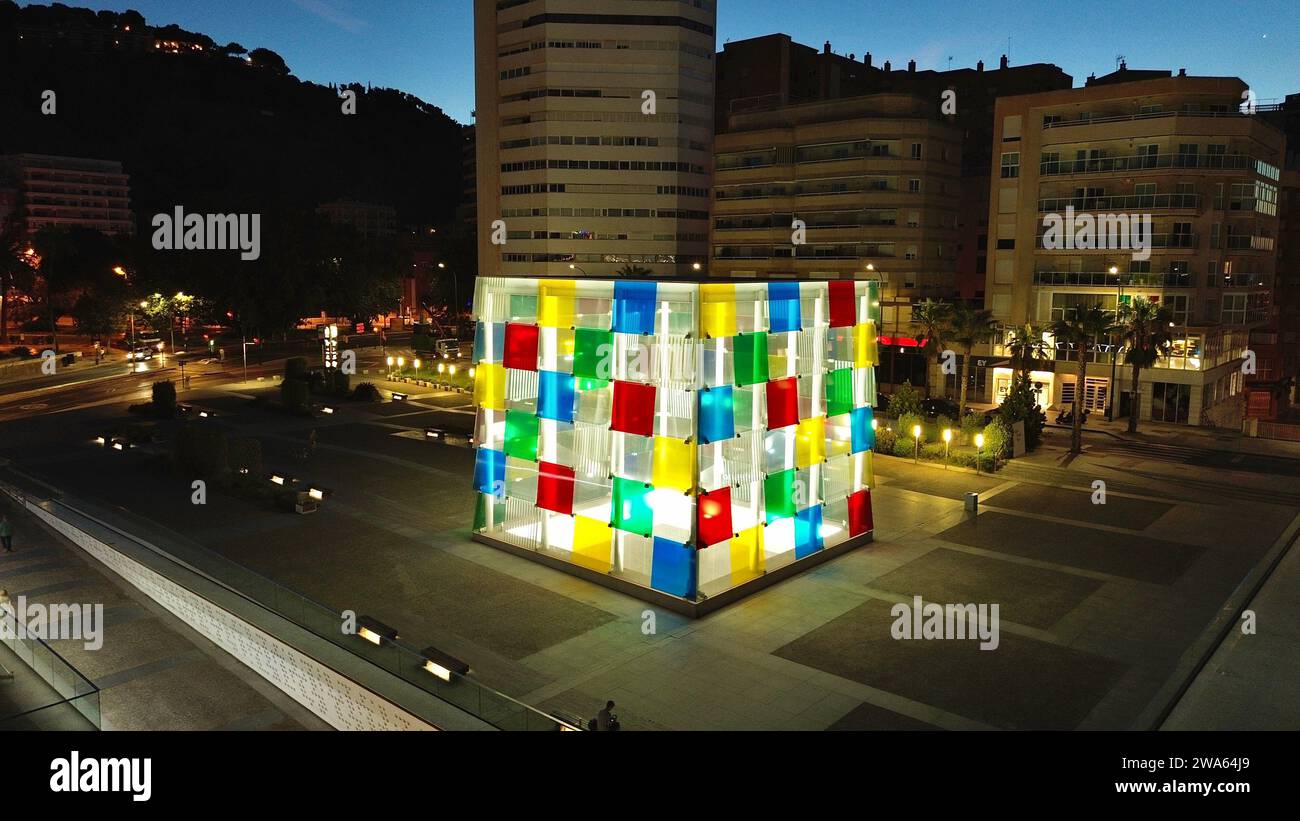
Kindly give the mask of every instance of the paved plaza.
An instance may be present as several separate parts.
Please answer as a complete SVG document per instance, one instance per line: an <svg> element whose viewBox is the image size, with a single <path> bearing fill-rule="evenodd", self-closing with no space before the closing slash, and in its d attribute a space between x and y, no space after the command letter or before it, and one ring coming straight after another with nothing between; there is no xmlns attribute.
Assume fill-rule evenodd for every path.
<svg viewBox="0 0 1300 821"><path fill-rule="evenodd" d="M120 406L8 422L0 453L68 492L149 520L338 610L351 609L395 626L411 647L434 645L470 662L474 677L525 702L571 717L589 717L609 698L627 729L1122 729L1156 727L1199 661L1243 583L1257 576L1300 524L1281 482L1256 474L1164 464L1121 470L1101 457L1061 464L1044 454L992 476L878 456L874 542L695 621L624 595L470 540L472 450L426 442L419 433L426 424L467 431L473 420L466 395L414 390L408 402L345 406L332 417L301 420L251 406L248 392L214 391L194 400L223 412L219 423L262 439L267 466L334 490L317 515L295 516L212 491L205 506L190 504L190 477L178 475L143 453L122 454L88 445L102 419L120 415ZM996 650L980 650L977 641L894 640L890 608L918 596L928 602L998 604L1001 642ZM965 512L961 498L970 490L982 494L978 516ZM315 428L318 448L306 461L295 456ZM1106 504L1093 504L1095 478L1106 480Z"/></svg>

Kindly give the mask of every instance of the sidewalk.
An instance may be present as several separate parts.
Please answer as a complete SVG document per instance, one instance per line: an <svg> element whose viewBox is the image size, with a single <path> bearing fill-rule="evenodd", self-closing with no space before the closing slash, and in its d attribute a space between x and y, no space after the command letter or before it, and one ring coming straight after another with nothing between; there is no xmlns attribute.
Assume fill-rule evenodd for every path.
<svg viewBox="0 0 1300 821"><path fill-rule="evenodd" d="M1207 449L1256 455L1267 455L1300 458L1300 442L1249 437L1242 435L1239 431L1146 421L1140 421L1137 434L1128 434L1128 419L1123 417L1111 422L1096 414L1090 414L1083 428L1084 436L1101 434L1128 441ZM1048 416L1048 425L1052 426L1053 413Z"/></svg>
<svg viewBox="0 0 1300 821"><path fill-rule="evenodd" d="M0 555L0 583L15 602L23 595L30 602L103 604L103 647L90 651L78 640L52 641L48 644L100 689L101 726L106 730L322 729L326 725L193 630L108 571L88 562L77 550L6 496L0 496L0 506L15 524L15 553Z"/></svg>

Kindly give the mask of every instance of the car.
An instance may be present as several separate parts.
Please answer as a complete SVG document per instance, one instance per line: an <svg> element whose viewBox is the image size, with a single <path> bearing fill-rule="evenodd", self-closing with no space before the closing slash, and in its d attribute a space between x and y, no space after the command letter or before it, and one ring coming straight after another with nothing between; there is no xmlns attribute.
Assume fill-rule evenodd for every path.
<svg viewBox="0 0 1300 821"><path fill-rule="evenodd" d="M460 344L458 339L441 339L436 342L435 352L442 358L445 359L459 358L460 354Z"/></svg>
<svg viewBox="0 0 1300 821"><path fill-rule="evenodd" d="M954 421L958 416L958 407L957 403L945 398L932 397L922 401L921 406L922 413L927 420L933 421L940 416L945 416Z"/></svg>

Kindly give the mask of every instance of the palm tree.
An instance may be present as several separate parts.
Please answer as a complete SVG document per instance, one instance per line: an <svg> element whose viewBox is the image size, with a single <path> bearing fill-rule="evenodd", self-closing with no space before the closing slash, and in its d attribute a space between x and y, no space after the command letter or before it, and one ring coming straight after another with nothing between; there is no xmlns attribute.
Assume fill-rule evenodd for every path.
<svg viewBox="0 0 1300 821"><path fill-rule="evenodd" d="M939 352L945 343L944 339L952 309L950 304L928 298L912 307L911 325L919 331L919 340L923 343L926 361L925 386L927 399L931 396L931 371L929 364L932 359L937 362Z"/></svg>
<svg viewBox="0 0 1300 821"><path fill-rule="evenodd" d="M1048 360L1050 347L1043 338L1044 328L1026 322L1025 324L1011 328L1004 345L1009 352L1013 369L1026 378L1035 365Z"/></svg>
<svg viewBox="0 0 1300 821"><path fill-rule="evenodd" d="M629 263L616 271L616 275L620 277L642 278L650 276L654 273L651 270L643 267L633 265Z"/></svg>
<svg viewBox="0 0 1300 821"><path fill-rule="evenodd" d="M983 309L977 309L963 302L953 305L948 322L948 336L951 341L961 346L964 352L960 389L959 410L958 414L959 420L965 417L970 364L974 347L987 341L996 333L998 325L991 312Z"/></svg>
<svg viewBox="0 0 1300 821"><path fill-rule="evenodd" d="M1068 309L1064 317L1052 323L1051 331L1057 342L1067 342L1073 345L1076 352L1077 376L1073 406L1073 421L1070 453L1082 453L1081 436L1082 419L1081 406L1086 385L1087 358L1089 353L1099 339L1115 331L1114 314L1094 304L1086 308L1076 307Z"/></svg>
<svg viewBox="0 0 1300 821"><path fill-rule="evenodd" d="M1140 416L1140 388L1139 381L1141 369L1154 367L1160 357L1168 355L1173 339L1170 328L1173 323L1173 313L1171 308L1138 296L1131 303L1120 306L1116 330L1126 348L1123 362L1132 369L1130 413L1128 423L1128 433L1136 433Z"/></svg>

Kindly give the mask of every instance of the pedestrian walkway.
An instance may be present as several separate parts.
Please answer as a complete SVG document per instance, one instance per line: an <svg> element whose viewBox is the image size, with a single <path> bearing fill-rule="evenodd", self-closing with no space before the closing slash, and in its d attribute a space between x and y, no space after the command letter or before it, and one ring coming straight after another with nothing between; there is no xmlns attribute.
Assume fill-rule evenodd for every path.
<svg viewBox="0 0 1300 821"><path fill-rule="evenodd" d="M14 603L23 595L29 604L79 603L103 606L103 646L89 650L81 640L51 640L48 644L99 688L102 729L135 730L307 729L327 728L318 719L104 568L89 563L73 546L51 531L6 496L0 495L0 507L15 525L14 554L0 554L0 587L6 588ZM10 655L2 662L13 670L21 661Z"/></svg>
<svg viewBox="0 0 1300 821"><path fill-rule="evenodd" d="M1300 442L1249 437L1235 430L1222 429L1146 421L1140 422L1137 434L1128 433L1128 419L1123 417L1109 422L1103 417L1091 414L1083 428L1085 436L1105 435L1133 442L1160 444L1252 454L1300 457Z"/></svg>
<svg viewBox="0 0 1300 821"><path fill-rule="evenodd" d="M1242 632L1243 620L1239 620L1179 701L1161 729L1173 730L1300 730L1300 693L1297 689L1293 667L1295 659L1300 658L1300 600L1294 592L1300 588L1300 551L1293 545L1258 592L1246 605L1245 612L1253 615L1255 634Z"/></svg>

